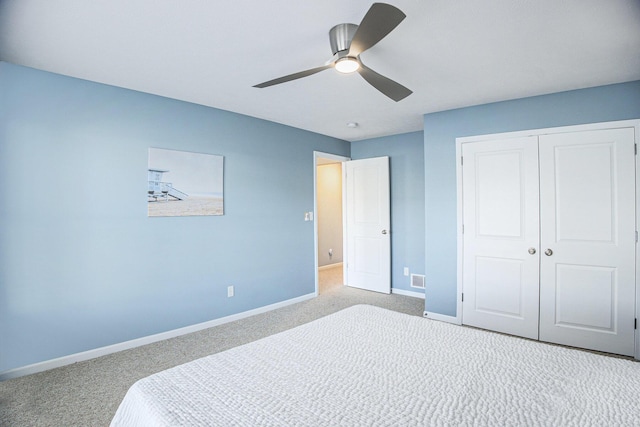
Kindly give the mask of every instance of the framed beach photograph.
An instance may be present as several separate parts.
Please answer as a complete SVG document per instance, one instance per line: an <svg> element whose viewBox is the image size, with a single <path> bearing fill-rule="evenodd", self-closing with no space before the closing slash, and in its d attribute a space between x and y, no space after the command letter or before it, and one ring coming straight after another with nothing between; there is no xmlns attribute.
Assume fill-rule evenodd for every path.
<svg viewBox="0 0 640 427"><path fill-rule="evenodd" d="M224 215L223 175L223 156L182 151L154 148L149 148L148 159L148 217L196 216L211 216Z"/></svg>

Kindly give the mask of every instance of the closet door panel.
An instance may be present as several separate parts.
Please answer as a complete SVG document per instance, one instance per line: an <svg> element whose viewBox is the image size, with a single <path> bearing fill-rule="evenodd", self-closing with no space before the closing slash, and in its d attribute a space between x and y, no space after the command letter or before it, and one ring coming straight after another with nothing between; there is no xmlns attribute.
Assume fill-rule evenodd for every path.
<svg viewBox="0 0 640 427"><path fill-rule="evenodd" d="M540 176L540 223L541 229L540 294L540 340L620 354L632 355L634 350L635 270L635 165L633 128L623 128L547 135L539 136Z"/></svg>
<svg viewBox="0 0 640 427"><path fill-rule="evenodd" d="M538 166L536 137L463 144L463 222L464 226L463 247L463 324L538 339L538 284L539 276L538 227ZM534 253L528 253L531 247Z"/></svg>

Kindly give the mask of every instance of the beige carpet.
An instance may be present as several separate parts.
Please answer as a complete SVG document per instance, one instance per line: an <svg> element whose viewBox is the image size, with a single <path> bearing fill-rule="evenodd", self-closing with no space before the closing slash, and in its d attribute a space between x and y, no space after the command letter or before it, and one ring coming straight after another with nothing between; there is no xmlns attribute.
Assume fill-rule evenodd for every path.
<svg viewBox="0 0 640 427"><path fill-rule="evenodd" d="M225 350L299 325L356 304L369 304L422 317L425 300L399 295L386 295L342 286L342 276L341 267L320 270L320 295L316 298L276 310L190 334L87 361L16 379L0 382L0 426L108 426L113 415L129 387L137 380L159 371L211 354Z"/></svg>

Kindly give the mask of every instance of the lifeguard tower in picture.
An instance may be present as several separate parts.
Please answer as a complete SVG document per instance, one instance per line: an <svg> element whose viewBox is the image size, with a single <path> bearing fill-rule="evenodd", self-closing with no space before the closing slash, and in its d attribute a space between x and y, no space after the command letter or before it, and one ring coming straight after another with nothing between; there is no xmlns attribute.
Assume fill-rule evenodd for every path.
<svg viewBox="0 0 640 427"><path fill-rule="evenodd" d="M178 190L173 187L172 183L162 181L163 172L164 173L170 172L168 170L148 169L148 202L165 201L169 201L169 197L178 200L183 200L187 198L188 194Z"/></svg>

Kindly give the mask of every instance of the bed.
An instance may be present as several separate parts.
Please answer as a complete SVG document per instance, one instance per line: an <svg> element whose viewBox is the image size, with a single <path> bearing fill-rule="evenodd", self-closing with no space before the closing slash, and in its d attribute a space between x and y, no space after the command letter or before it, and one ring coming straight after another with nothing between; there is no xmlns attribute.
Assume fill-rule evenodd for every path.
<svg viewBox="0 0 640 427"><path fill-rule="evenodd" d="M358 305L278 334L160 372L138 381L130 388L112 420L111 426L354 426L490 425L638 425L640 421L640 363L439 322L367 305Z"/></svg>

